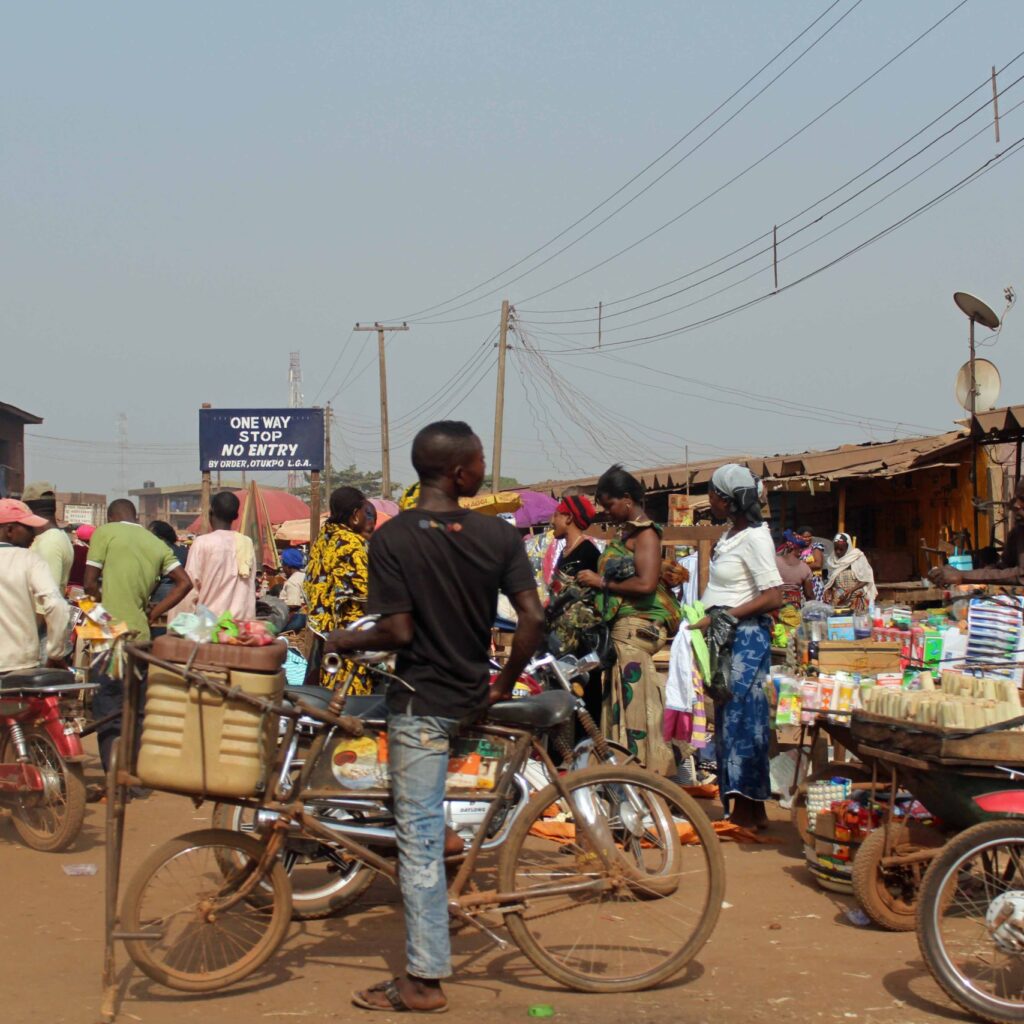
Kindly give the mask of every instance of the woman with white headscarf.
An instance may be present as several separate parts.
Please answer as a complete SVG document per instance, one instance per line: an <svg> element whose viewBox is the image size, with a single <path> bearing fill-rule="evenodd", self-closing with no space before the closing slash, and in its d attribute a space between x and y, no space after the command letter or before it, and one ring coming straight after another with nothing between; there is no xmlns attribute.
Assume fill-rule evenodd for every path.
<svg viewBox="0 0 1024 1024"><path fill-rule="evenodd" d="M730 821L744 828L763 828L768 824L764 803L770 797L769 760L770 722L769 706L762 682L770 671L771 613L781 605L782 581L775 559L775 548L768 526L763 523L759 482L747 468L732 463L715 470L708 492L713 518L730 522L730 530L718 541L710 565L709 582L701 600L710 615L692 628L706 628L717 610L725 611L737 622L732 643L732 658L728 681L728 698L716 704L715 736L720 794Z"/></svg>
<svg viewBox="0 0 1024 1024"><path fill-rule="evenodd" d="M836 607L849 607L856 611L864 611L875 602L877 595L873 571L864 552L855 546L849 533L838 533L834 539L834 553L826 559L824 600Z"/></svg>

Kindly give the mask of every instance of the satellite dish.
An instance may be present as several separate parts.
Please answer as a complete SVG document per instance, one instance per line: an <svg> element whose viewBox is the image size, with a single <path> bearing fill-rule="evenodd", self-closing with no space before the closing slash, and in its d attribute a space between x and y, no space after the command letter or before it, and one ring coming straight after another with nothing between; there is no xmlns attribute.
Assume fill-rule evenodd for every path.
<svg viewBox="0 0 1024 1024"><path fill-rule="evenodd" d="M975 368L975 387L976 393L975 412L989 411L995 408L1000 393L1001 379L998 369L992 362L986 359L976 359L974 364ZM967 362L958 371L955 387L956 400L964 409L970 411L971 364Z"/></svg>
<svg viewBox="0 0 1024 1024"><path fill-rule="evenodd" d="M1000 322L998 317L992 309L983 301L970 293L958 291L954 293L953 298L955 303L960 309L971 321L979 323L992 330L998 328Z"/></svg>

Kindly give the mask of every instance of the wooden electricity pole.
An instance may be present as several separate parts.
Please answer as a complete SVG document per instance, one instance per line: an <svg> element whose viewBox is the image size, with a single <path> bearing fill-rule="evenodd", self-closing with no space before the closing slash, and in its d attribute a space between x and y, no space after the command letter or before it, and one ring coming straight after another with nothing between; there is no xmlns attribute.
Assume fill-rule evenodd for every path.
<svg viewBox="0 0 1024 1024"><path fill-rule="evenodd" d="M500 486L501 461L506 361L510 305L507 299L502 301L498 348L498 362L495 409L494 444L492 463L492 494L498 493Z"/></svg>
<svg viewBox="0 0 1024 1024"><path fill-rule="evenodd" d="M371 325L364 325L356 322L354 331L376 331L378 336L379 381L380 389L381 441L382 471L382 496L389 499L391 487L387 397L385 348L385 331L409 331L409 326L404 322L400 325L384 325L378 322Z"/></svg>

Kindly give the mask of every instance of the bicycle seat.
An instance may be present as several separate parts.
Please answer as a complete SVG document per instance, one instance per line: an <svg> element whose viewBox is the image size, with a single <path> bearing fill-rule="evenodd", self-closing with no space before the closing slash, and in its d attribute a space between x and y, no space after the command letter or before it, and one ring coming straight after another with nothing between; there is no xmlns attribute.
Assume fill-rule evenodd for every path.
<svg viewBox="0 0 1024 1024"><path fill-rule="evenodd" d="M488 720L492 722L543 730L553 728L571 720L575 711L576 700L573 695L562 690L546 692L533 696L496 703L488 709Z"/></svg>
<svg viewBox="0 0 1024 1024"><path fill-rule="evenodd" d="M44 690L74 687L76 683L74 673L67 670L46 668L41 667L10 672L0 677L0 691L33 690Z"/></svg>

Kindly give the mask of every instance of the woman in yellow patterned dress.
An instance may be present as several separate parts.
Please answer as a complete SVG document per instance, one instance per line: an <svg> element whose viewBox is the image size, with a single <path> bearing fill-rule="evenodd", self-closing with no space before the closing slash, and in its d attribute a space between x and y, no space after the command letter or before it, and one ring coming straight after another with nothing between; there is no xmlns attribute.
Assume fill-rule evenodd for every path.
<svg viewBox="0 0 1024 1024"><path fill-rule="evenodd" d="M361 534L365 524L365 495L353 487L341 487L332 492L330 499L330 515L310 551L304 587L308 608L308 625L322 634L344 627L364 616L368 585L368 566L366 542ZM359 667L349 693L366 695L372 691L365 668ZM321 673L320 683L328 687L345 678L351 665L346 661L336 675Z"/></svg>

